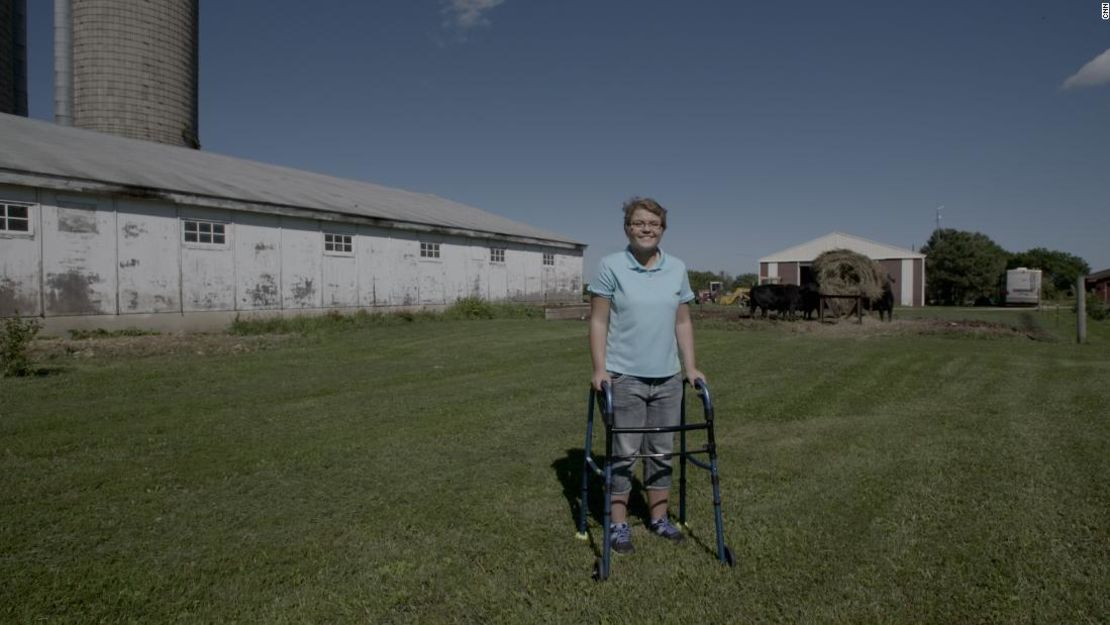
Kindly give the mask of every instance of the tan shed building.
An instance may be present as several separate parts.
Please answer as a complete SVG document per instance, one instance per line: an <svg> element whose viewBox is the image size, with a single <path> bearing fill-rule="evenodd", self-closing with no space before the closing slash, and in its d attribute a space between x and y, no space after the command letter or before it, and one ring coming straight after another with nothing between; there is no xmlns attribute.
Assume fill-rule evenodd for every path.
<svg viewBox="0 0 1110 625"><path fill-rule="evenodd" d="M832 249L846 249L865 255L881 264L883 268L895 281L894 294L896 306L924 306L925 270L925 255L911 250L872 241L844 233L834 232L808 242L765 256L759 260L759 275L761 283L770 282L799 285L812 280L812 262L819 255Z"/></svg>

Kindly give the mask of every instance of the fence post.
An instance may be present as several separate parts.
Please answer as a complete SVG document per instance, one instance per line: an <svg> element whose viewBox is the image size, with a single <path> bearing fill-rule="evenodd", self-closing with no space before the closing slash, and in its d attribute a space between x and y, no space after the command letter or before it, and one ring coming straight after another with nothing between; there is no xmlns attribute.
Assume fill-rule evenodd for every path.
<svg viewBox="0 0 1110 625"><path fill-rule="evenodd" d="M1086 337L1086 309L1085 302L1086 298L1085 281L1086 275L1080 275L1077 280L1077 287L1076 291L1077 295L1077 342L1081 344L1085 343Z"/></svg>

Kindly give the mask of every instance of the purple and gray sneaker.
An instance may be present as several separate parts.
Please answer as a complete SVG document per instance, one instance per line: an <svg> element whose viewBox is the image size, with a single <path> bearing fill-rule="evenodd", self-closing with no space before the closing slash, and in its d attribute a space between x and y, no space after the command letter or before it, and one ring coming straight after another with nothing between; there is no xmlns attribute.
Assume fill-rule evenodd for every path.
<svg viewBox="0 0 1110 625"><path fill-rule="evenodd" d="M671 523L667 517L653 520L648 526L649 531L658 536L666 539L675 543L680 543L684 540L684 536L680 530Z"/></svg>

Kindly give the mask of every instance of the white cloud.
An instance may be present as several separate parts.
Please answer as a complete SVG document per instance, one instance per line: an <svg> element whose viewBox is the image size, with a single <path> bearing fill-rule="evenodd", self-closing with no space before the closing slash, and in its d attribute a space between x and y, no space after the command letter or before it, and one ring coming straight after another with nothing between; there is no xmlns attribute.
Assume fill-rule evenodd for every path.
<svg viewBox="0 0 1110 625"><path fill-rule="evenodd" d="M487 12L506 1L504 0L443 0L444 5L442 11L445 16L445 26L464 32L476 27L489 24L489 20L484 16Z"/></svg>
<svg viewBox="0 0 1110 625"><path fill-rule="evenodd" d="M1062 87L1066 89L1075 87L1096 86L1104 84L1110 84L1110 49L1108 49L1083 66L1079 71L1064 81Z"/></svg>

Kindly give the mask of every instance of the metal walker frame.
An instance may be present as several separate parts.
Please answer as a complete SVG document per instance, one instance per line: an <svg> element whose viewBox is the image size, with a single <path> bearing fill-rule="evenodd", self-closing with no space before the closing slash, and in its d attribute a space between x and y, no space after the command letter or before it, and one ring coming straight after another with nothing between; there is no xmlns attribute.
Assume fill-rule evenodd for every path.
<svg viewBox="0 0 1110 625"><path fill-rule="evenodd" d="M602 554L595 562L593 576L598 582L609 578L611 557L610 531L612 474L612 460L679 456L679 495L678 518L680 526L687 527L686 520L687 463L709 471L712 487L716 534L717 559L723 564L734 566L735 560L731 549L725 544L714 428L714 409L708 385L700 379L693 384L704 405L705 422L689 424L686 418L686 391L684 382L679 425L668 427L641 427L623 428L615 427L612 390L608 383L603 383L601 392L590 387L585 440L580 507L577 538L588 540L587 527L590 473L602 478L604 500ZM678 453L664 454L647 454L639 453L623 456L613 456L613 438L615 434L630 433L659 433L664 432L680 432L680 447ZM595 402L601 412L605 428L605 461L600 467L592 455L592 442ZM707 430L707 444L697 449L687 449L687 431ZM708 454L708 463L695 458L694 454Z"/></svg>

